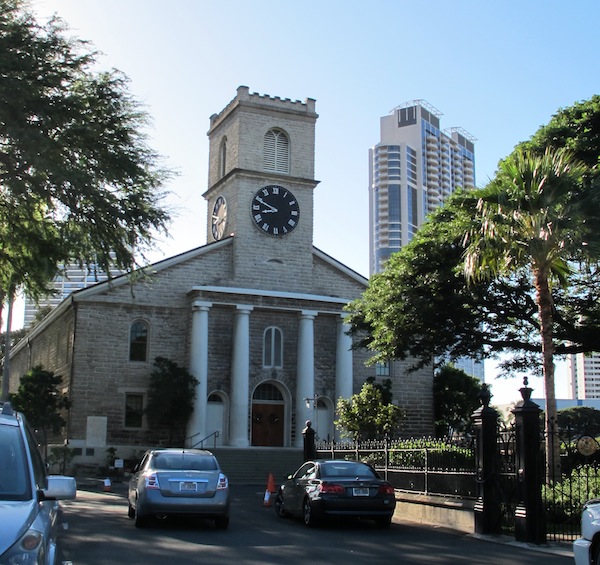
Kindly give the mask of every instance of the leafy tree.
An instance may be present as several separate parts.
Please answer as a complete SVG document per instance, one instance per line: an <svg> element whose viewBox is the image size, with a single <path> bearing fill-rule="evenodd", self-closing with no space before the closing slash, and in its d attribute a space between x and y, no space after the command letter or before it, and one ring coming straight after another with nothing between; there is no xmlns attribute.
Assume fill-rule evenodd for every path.
<svg viewBox="0 0 600 565"><path fill-rule="evenodd" d="M391 403L384 403L381 388L370 382L365 382L360 392L349 399L338 398L337 408L338 418L335 422L336 426L342 428L343 433L351 437L356 441L362 439L381 439L391 436L399 430L400 424L405 415L401 408Z"/></svg>
<svg viewBox="0 0 600 565"><path fill-rule="evenodd" d="M583 435L589 435L595 437L600 436L600 410L591 407L583 406L574 406L557 411L557 423L559 431L563 438L567 433L571 439Z"/></svg>
<svg viewBox="0 0 600 565"><path fill-rule="evenodd" d="M501 163L495 178L483 189L476 191L474 197L478 199L478 212L482 224L469 232L465 256L465 272L469 280L490 278L528 270L535 290L535 299L540 327L542 362L546 400L546 430L551 429L551 423L556 417L556 404L554 370L555 339L554 334L554 304L552 290L553 284L567 286L572 269L569 262L576 258L583 260L586 253L582 248L598 236L589 232L586 221L593 204L583 190L582 178L586 170L585 165L573 160L572 154L563 149L548 148L541 156L529 150L519 149ZM557 437L552 445L553 434L547 434L547 462L550 469L559 464Z"/></svg>
<svg viewBox="0 0 600 565"><path fill-rule="evenodd" d="M154 428L165 428L168 433L169 446L176 440L183 442L188 421L194 410L194 400L196 396L195 388L198 383L197 379L184 368L178 366L174 361L161 357L157 357L154 362L155 370L152 372L148 392L148 402L145 412L150 426Z"/></svg>
<svg viewBox="0 0 600 565"><path fill-rule="evenodd" d="M451 360L463 355L488 356L500 353L511 355L502 365L505 372L539 366L544 375L549 419L556 415L554 388L554 355L596 351L600 335L600 270L599 251L600 193L597 189L598 140L600 136L600 98L594 99L561 111L527 143L519 147L500 164L496 176L485 188L470 192L458 192L422 226L412 243L390 259L384 272L372 278L364 295L348 307L352 329L359 335L364 335L363 344L374 352L374 360L416 357L415 366L422 366L436 359Z"/></svg>
<svg viewBox="0 0 600 565"><path fill-rule="evenodd" d="M42 25L33 18L24 0L1 0L0 5L0 125L0 301L3 306L19 289L34 299L44 294L60 263L72 262L73 258L83 264L94 264L110 275L110 269L131 270L150 247L157 231L166 231L169 214L161 205L164 195L160 188L172 174L148 146L143 131L150 121L142 106L128 93L128 79L120 71L95 72L96 54L85 41L68 37L65 25L56 17Z"/></svg>
<svg viewBox="0 0 600 565"><path fill-rule="evenodd" d="M21 379L17 393L10 395L10 400L14 408L24 413L32 427L41 431L44 447L47 447L49 434L58 434L67 423L60 412L69 409L70 403L68 397L61 392L59 387L62 383L62 377L44 369L40 366L36 366L26 373Z"/></svg>
<svg viewBox="0 0 600 565"><path fill-rule="evenodd" d="M388 378L383 383L377 382L375 377L368 377L365 382L372 384L376 389L380 391L382 399L382 403L386 405L392 403L393 395L391 388L392 388L392 380Z"/></svg>
<svg viewBox="0 0 600 565"><path fill-rule="evenodd" d="M431 214L410 242L388 260L385 270L371 277L368 287L361 297L348 306L350 324L361 345L373 351L374 359L383 362L391 358L411 359L413 369L429 365L440 366L464 356L503 355L502 374L514 375L516 371L529 371L538 364L541 349L538 314L533 285L526 271L521 270L510 275L472 281L468 284L464 274L464 245L466 232L478 224L475 194L457 191L438 209ZM571 272L568 287L552 287L554 299L556 351L557 355L594 351L600 341L600 288L598 266L591 263Z"/></svg>
<svg viewBox="0 0 600 565"><path fill-rule="evenodd" d="M482 391L482 384L480 380L451 365L446 365L434 373L433 392L436 433L437 437L450 436L455 432L464 432L470 430L471 416L480 405L479 396Z"/></svg>

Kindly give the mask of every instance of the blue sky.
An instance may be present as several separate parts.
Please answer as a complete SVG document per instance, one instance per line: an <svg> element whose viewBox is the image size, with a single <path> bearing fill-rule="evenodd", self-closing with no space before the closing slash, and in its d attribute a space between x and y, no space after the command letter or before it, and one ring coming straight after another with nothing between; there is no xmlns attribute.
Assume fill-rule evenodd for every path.
<svg viewBox="0 0 600 565"><path fill-rule="evenodd" d="M368 149L379 140L379 118L406 101L422 98L442 112L441 128L462 127L476 138L476 173L478 185L493 176L497 162L549 120L556 110L600 93L599 35L600 5L596 0L559 1L555 0L424 0L420 2L401 0L306 0L298 3L271 0L32 0L33 9L41 20L55 12L66 21L74 35L91 41L101 53L100 66L118 68L131 78L130 90L153 117L150 143L180 175L167 187L172 193L169 203L175 215L170 239L159 242L152 261L181 252L206 243L206 208L202 195L207 185L209 115L220 111L235 95L238 85L247 85L251 92L294 99L316 98L317 113L316 178L321 181L315 192L315 245L365 276L368 272ZM492 390L498 403L515 399L520 382L495 383ZM543 395L541 379L531 379L535 397ZM559 373L558 396L564 396L566 389Z"/></svg>

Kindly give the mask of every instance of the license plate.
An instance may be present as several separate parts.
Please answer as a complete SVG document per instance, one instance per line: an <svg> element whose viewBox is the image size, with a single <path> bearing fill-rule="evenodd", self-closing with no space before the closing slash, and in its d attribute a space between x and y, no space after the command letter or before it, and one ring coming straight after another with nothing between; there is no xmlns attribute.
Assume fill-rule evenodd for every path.
<svg viewBox="0 0 600 565"><path fill-rule="evenodd" d="M197 489L197 484L196 482L192 482L186 481L188 482L180 482L180 491L185 492L195 492Z"/></svg>
<svg viewBox="0 0 600 565"><path fill-rule="evenodd" d="M354 488L353 489L353 495L356 496L369 496L369 488L361 487L356 487Z"/></svg>

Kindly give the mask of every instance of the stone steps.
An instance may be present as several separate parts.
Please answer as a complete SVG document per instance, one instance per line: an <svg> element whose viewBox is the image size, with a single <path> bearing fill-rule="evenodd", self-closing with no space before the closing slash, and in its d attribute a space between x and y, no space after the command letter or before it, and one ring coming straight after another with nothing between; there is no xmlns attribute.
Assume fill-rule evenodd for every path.
<svg viewBox="0 0 600 565"><path fill-rule="evenodd" d="M246 448L217 447L210 449L217 458L223 471L227 475L229 480L232 484L267 485L269 474L273 473L276 485L280 484L287 476L295 471L303 462L303 450L296 448L262 448L258 447Z"/></svg>

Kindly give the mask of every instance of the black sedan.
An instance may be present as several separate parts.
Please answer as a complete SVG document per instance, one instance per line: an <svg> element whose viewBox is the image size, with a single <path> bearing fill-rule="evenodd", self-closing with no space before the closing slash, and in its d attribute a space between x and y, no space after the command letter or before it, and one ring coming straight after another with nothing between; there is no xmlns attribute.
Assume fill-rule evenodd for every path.
<svg viewBox="0 0 600 565"><path fill-rule="evenodd" d="M307 526L314 526L322 519L328 517L351 517L373 519L379 527L386 527L390 525L396 504L394 488L386 481L381 479L372 467L362 462L342 460L316 460L305 463L281 485L275 498L274 505L276 512L280 517L293 516L301 516Z"/></svg>

